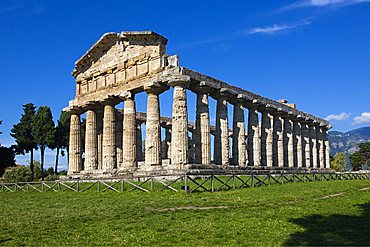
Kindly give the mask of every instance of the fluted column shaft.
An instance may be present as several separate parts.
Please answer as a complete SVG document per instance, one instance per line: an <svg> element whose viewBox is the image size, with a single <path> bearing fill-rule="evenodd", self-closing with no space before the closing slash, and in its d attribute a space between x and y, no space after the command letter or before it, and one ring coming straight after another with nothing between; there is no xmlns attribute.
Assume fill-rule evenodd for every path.
<svg viewBox="0 0 370 247"><path fill-rule="evenodd" d="M217 100L216 119L216 127L214 151L214 160L216 164L225 166L229 165L229 154L230 150L229 139L228 116L227 102L222 96Z"/></svg>
<svg viewBox="0 0 370 247"><path fill-rule="evenodd" d="M82 167L81 146L81 134L80 119L80 115L73 113L71 115L70 121L70 125L69 146L69 161L68 174L71 174L82 171Z"/></svg>
<svg viewBox="0 0 370 247"><path fill-rule="evenodd" d="M283 120L281 116L277 114L277 115L274 116L274 152L275 162L275 166L280 167L284 167L284 141L283 124Z"/></svg>
<svg viewBox="0 0 370 247"><path fill-rule="evenodd" d="M293 135L293 128L291 119L285 118L284 121L284 162L287 167L294 167L294 157L293 152L294 148Z"/></svg>
<svg viewBox="0 0 370 247"><path fill-rule="evenodd" d="M324 168L325 166L324 162L325 158L325 149L323 137L323 129L319 127L317 129L317 139L318 147L317 147L319 151L318 164L317 168Z"/></svg>
<svg viewBox="0 0 370 247"><path fill-rule="evenodd" d="M323 131L323 135L325 150L325 168L330 169L330 145L328 137L328 132L326 129Z"/></svg>
<svg viewBox="0 0 370 247"><path fill-rule="evenodd" d="M115 110L116 112L115 116L116 140L116 150L117 162L117 166L119 169L122 165L123 161L123 155L124 157L123 150L123 117L122 113L117 110Z"/></svg>
<svg viewBox="0 0 370 247"><path fill-rule="evenodd" d="M136 151L137 145L136 141L137 139L136 116L136 112L135 99L134 95L130 95L129 97L125 98L124 106L123 127L123 169L129 169L127 168L137 167L137 156Z"/></svg>
<svg viewBox="0 0 370 247"><path fill-rule="evenodd" d="M147 90L148 99L147 102L147 113L146 128L145 151L145 164L150 166L153 165L161 165L161 136L160 117L159 94L151 90Z"/></svg>
<svg viewBox="0 0 370 247"><path fill-rule="evenodd" d="M246 164L246 150L245 129L245 123L244 110L243 106L239 103L238 103L234 105L233 120L233 133L232 137L233 143L232 147L233 153L233 163L234 165L245 166Z"/></svg>
<svg viewBox="0 0 370 247"><path fill-rule="evenodd" d="M184 164L188 164L188 121L187 104L186 87L183 85L175 85L174 88L173 106L172 111L172 136L171 159L171 163L179 166L179 168L182 168Z"/></svg>
<svg viewBox="0 0 370 247"><path fill-rule="evenodd" d="M195 163L204 165L209 166L211 162L211 141L209 108L208 94L204 93L198 93L197 96L196 122L196 126L194 134L195 148Z"/></svg>
<svg viewBox="0 0 370 247"><path fill-rule="evenodd" d="M258 113L257 109L251 108L249 108L248 115L248 151L249 165L257 167L261 165L261 147L260 130L259 126Z"/></svg>
<svg viewBox="0 0 370 247"><path fill-rule="evenodd" d="M309 125L310 134L311 144L311 159L312 168L317 168L317 160L318 156L317 143L317 134L315 126Z"/></svg>
<svg viewBox="0 0 370 247"><path fill-rule="evenodd" d="M96 122L97 132L97 140L98 158L98 170L102 170L103 158L103 112L101 111L97 111L96 114L97 124Z"/></svg>
<svg viewBox="0 0 370 247"><path fill-rule="evenodd" d="M299 168L302 167L303 161L302 163L303 159L304 156L302 152L302 137L301 126L299 122L298 121L294 121L293 124L294 142L293 152L294 154L294 162L295 166Z"/></svg>
<svg viewBox="0 0 370 247"><path fill-rule="evenodd" d="M272 167L273 165L273 117L270 112L264 111L262 113L262 119L261 140L261 162L262 166Z"/></svg>
<svg viewBox="0 0 370 247"><path fill-rule="evenodd" d="M96 115L95 111L94 111L90 109L86 111L86 121L85 142L85 161L84 170L87 171L91 171L97 169L98 161L98 149L97 130Z"/></svg>
<svg viewBox="0 0 370 247"><path fill-rule="evenodd" d="M310 130L307 124L306 123L302 123L302 129L303 141L302 145L304 148L305 161L304 162L306 168L310 168L311 166L311 145Z"/></svg>
<svg viewBox="0 0 370 247"><path fill-rule="evenodd" d="M115 110L114 105L110 104L106 104L104 107L103 131L103 171L109 171L112 169L116 168L116 155L115 132Z"/></svg>

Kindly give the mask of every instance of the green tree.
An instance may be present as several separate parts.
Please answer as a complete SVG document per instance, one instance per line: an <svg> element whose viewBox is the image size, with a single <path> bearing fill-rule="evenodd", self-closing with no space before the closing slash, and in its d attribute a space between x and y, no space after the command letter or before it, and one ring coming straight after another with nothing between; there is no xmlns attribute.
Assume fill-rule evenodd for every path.
<svg viewBox="0 0 370 247"><path fill-rule="evenodd" d="M61 112L60 119L59 117L58 123L55 129L55 133L53 143L52 141L50 149L56 149L55 168L54 170L56 175L58 171L59 159L60 150L63 157L65 155L64 150L64 148L68 150L69 132L70 118L70 114L65 112Z"/></svg>
<svg viewBox="0 0 370 247"><path fill-rule="evenodd" d="M361 143L358 145L359 149L359 150L353 153L350 157L350 158L352 165L353 170L360 170L362 166L363 165L368 166L370 159L370 142L366 142L368 143Z"/></svg>
<svg viewBox="0 0 370 247"><path fill-rule="evenodd" d="M21 116L19 123L15 124L11 130L11 135L15 140L17 144L16 147L15 153L25 155L25 153L30 153L30 166L32 181L34 178L34 165L33 163L34 149L37 149L37 144L34 137L33 130L33 122L36 108L33 103L29 103L22 106L24 112Z"/></svg>
<svg viewBox="0 0 370 247"><path fill-rule="evenodd" d="M41 174L42 182L44 179L44 156L46 147L51 147L54 139L55 134L55 130L54 123L51 111L49 107L45 106L40 106L42 107L39 107L37 112L34 118L33 131L35 140L40 149L41 157Z"/></svg>
<svg viewBox="0 0 370 247"><path fill-rule="evenodd" d="M346 156L344 152L338 152L340 153L336 153L331 161L331 163L330 167L336 171L344 171L344 169L346 165Z"/></svg>

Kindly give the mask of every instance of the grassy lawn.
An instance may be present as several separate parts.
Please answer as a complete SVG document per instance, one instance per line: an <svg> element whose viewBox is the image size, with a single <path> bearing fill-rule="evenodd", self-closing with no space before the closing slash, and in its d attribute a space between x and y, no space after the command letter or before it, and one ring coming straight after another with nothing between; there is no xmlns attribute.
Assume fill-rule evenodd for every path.
<svg viewBox="0 0 370 247"><path fill-rule="evenodd" d="M81 193L69 192L29 192L0 193L0 223L0 245L11 246L27 245L48 246L73 245L109 245L192 246L242 246L251 245L256 246L305 245L370 245L370 180L355 180L353 181L327 181L307 183L295 183L266 187L209 193L184 194L167 191L150 193L134 192L117 193L113 192L85 192Z"/></svg>

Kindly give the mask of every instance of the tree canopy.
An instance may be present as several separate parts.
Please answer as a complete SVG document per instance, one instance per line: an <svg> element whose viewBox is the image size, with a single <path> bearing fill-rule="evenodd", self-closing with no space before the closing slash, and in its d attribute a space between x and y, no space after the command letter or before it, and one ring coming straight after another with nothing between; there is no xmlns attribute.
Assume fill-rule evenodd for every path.
<svg viewBox="0 0 370 247"><path fill-rule="evenodd" d="M353 170L360 170L364 164L366 167L369 163L370 159L370 142L365 142L367 143L360 143L359 146L358 144L359 150L353 153L350 157L350 158L352 165Z"/></svg>
<svg viewBox="0 0 370 247"><path fill-rule="evenodd" d="M330 162L331 162L330 167L336 171L344 171L344 169L346 165L346 156L344 152L338 152L340 153L336 153Z"/></svg>

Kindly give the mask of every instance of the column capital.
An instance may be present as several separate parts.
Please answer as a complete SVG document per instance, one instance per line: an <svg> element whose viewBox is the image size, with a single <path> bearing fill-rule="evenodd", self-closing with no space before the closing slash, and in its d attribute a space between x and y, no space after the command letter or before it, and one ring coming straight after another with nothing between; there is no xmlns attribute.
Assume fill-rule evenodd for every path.
<svg viewBox="0 0 370 247"><path fill-rule="evenodd" d="M162 93L168 89L168 88L160 86L156 86L152 85L150 86L144 86L144 90L148 95L151 94L158 95Z"/></svg>
<svg viewBox="0 0 370 247"><path fill-rule="evenodd" d="M135 94L130 91L125 91L119 94L119 98L124 101L128 99L133 99L135 98Z"/></svg>

